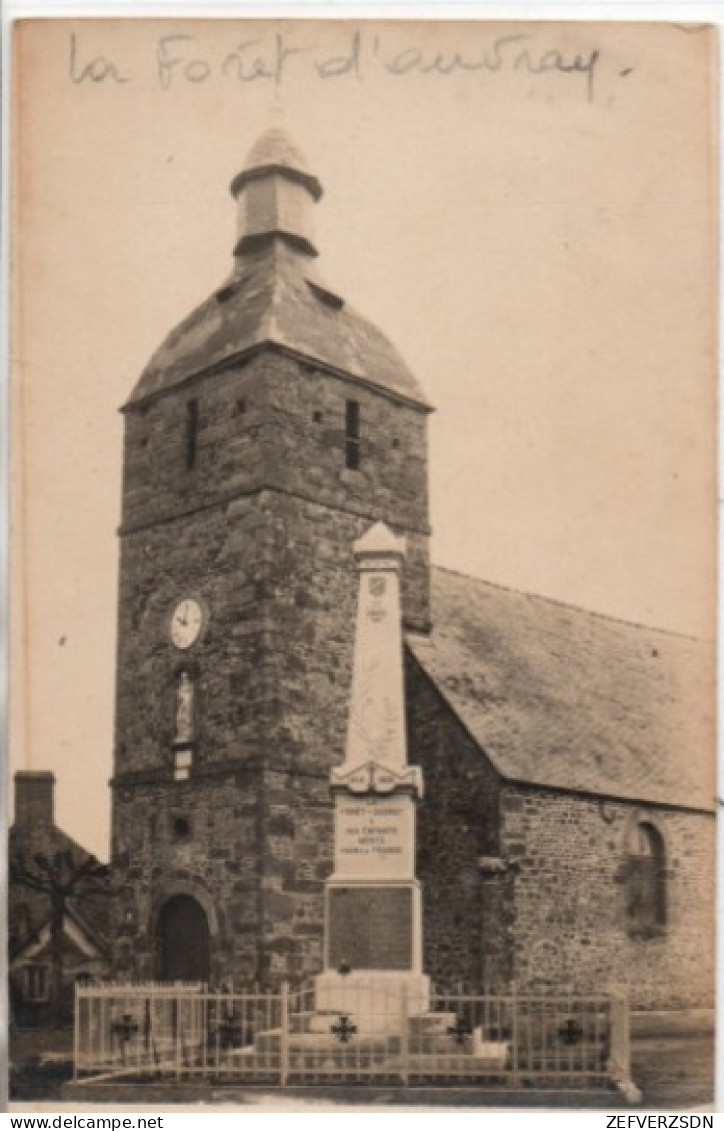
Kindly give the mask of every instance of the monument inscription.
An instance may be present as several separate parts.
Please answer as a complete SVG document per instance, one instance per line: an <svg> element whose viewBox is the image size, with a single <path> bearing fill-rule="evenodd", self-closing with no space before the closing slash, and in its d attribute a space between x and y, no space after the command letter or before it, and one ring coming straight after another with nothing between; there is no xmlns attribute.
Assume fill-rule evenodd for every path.
<svg viewBox="0 0 724 1131"><path fill-rule="evenodd" d="M378 878L389 876L414 876L414 822L413 804L410 798L399 794L391 797L340 798L336 809L335 866L336 874L358 876L369 875Z"/></svg>
<svg viewBox="0 0 724 1131"><path fill-rule="evenodd" d="M413 921L413 898L410 888L339 887L330 892L329 915L329 964L334 968L340 968L343 964L351 970L408 970L412 967Z"/></svg>

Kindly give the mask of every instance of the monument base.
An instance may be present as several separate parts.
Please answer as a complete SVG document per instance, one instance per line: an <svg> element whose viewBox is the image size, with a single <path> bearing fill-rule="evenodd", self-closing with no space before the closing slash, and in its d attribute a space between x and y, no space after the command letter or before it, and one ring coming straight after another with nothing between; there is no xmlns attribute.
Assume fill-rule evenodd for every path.
<svg viewBox="0 0 724 1131"><path fill-rule="evenodd" d="M317 1018L313 1019L323 1032L329 1030L329 1015L346 1016L359 1034L402 1032L407 1019L420 1016L428 1012L430 1007L430 978L422 973L395 971L359 970L344 974L333 971L326 971L315 978Z"/></svg>

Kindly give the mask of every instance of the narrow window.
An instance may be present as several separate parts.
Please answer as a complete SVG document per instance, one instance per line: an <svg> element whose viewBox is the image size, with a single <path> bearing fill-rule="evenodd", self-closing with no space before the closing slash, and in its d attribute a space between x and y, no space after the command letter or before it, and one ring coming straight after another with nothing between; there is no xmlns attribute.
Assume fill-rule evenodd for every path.
<svg viewBox="0 0 724 1131"><path fill-rule="evenodd" d="M641 935L660 933L666 925L666 862L663 838L653 825L643 822L637 824L631 832L628 847L627 916L630 933Z"/></svg>
<svg viewBox="0 0 724 1131"><path fill-rule="evenodd" d="M195 466L197 453L197 446L199 422L199 407L197 399L193 399L187 402L186 408L187 412L186 419L186 466L189 471Z"/></svg>
<svg viewBox="0 0 724 1131"><path fill-rule="evenodd" d="M348 469L357 470L360 466L360 407L359 402L352 400L347 400L345 418L345 464Z"/></svg>

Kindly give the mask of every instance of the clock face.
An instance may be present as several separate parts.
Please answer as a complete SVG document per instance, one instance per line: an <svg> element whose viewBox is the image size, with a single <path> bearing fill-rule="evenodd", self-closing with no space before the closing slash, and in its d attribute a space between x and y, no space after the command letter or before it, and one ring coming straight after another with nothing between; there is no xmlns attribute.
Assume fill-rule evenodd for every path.
<svg viewBox="0 0 724 1131"><path fill-rule="evenodd" d="M170 634L172 642L178 649L186 649L193 645L200 636L204 623L204 614L201 604L195 598L185 598L178 603L173 612L170 623Z"/></svg>

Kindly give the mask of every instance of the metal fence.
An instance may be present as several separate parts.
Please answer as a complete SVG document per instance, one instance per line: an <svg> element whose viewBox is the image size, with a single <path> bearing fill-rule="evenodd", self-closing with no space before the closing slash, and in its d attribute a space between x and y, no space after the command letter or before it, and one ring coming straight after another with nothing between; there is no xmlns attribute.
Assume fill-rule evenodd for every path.
<svg viewBox="0 0 724 1131"><path fill-rule="evenodd" d="M91 1082L109 1078L206 1077L214 1081L244 1082L274 1086L374 1082L417 1085L473 1084L482 1088L564 1088L571 1090L630 1084L629 1006L621 998L452 992L433 992L426 1012L410 1011L405 991L372 985L342 1013L318 1008L314 984L265 990L257 987L212 992L199 984L105 984L77 986L75 1007L74 1058L76 1079Z"/></svg>

